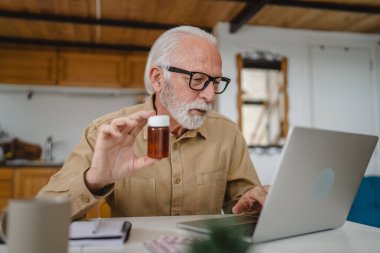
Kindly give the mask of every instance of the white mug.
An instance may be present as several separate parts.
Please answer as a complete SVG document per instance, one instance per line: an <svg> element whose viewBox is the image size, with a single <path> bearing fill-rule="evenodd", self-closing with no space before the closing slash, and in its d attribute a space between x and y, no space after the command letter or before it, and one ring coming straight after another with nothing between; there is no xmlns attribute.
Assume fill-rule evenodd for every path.
<svg viewBox="0 0 380 253"><path fill-rule="evenodd" d="M9 253L67 253L68 245L70 218L70 202L67 200L45 199L32 199L28 200L10 200L8 208L5 214L2 218L2 231L3 238L7 244ZM4 221L6 224L4 227Z"/></svg>

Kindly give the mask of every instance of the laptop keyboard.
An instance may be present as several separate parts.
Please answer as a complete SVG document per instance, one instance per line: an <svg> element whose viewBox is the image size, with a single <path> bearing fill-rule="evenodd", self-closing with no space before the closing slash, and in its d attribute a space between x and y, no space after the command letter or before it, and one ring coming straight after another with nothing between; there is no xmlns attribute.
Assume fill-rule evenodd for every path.
<svg viewBox="0 0 380 253"><path fill-rule="evenodd" d="M248 237L252 236L258 220L259 216L259 214L249 215L251 214L242 214L242 215L219 218L216 218L204 220L204 222L211 223L213 223L221 226L228 230L235 230L233 231L240 230L243 234L244 236L248 236Z"/></svg>
<svg viewBox="0 0 380 253"><path fill-rule="evenodd" d="M230 222L230 224L226 226L231 228L232 229L237 229L241 230L244 236L252 237L250 236L252 236L256 226L259 216L260 215L252 215L245 214L237 216L222 218L223 219L231 219L226 223Z"/></svg>

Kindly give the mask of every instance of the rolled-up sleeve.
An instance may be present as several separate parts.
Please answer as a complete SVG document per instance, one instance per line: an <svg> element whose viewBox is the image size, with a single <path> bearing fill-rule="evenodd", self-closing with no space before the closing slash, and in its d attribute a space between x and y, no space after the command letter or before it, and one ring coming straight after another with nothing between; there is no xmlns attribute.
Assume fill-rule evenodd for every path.
<svg viewBox="0 0 380 253"><path fill-rule="evenodd" d="M233 139L231 151L230 163L227 178L227 187L223 209L224 213L231 213L232 207L243 194L248 190L256 186L261 185L252 162L249 156L247 145L245 140L240 131L237 128Z"/></svg>
<svg viewBox="0 0 380 253"><path fill-rule="evenodd" d="M87 187L84 178L84 172L90 167L96 140L98 134L98 130L95 124L91 124L85 131L80 142L66 160L62 168L55 174L51 178L46 186L41 189L37 195L37 198L59 198L70 199L71 203L71 215L73 219L77 219L83 217L88 209L92 207L100 200L112 192L112 188L109 188L100 196L92 194Z"/></svg>

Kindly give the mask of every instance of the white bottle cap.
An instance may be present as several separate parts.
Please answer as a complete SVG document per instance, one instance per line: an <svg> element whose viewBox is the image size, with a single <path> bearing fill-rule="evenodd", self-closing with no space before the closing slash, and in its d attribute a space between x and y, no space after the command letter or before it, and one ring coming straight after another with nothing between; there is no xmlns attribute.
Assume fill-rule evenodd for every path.
<svg viewBox="0 0 380 253"><path fill-rule="evenodd" d="M169 126L170 122L170 119L168 115L156 115L158 116L153 116L149 117L148 122L148 126L157 127L165 127Z"/></svg>

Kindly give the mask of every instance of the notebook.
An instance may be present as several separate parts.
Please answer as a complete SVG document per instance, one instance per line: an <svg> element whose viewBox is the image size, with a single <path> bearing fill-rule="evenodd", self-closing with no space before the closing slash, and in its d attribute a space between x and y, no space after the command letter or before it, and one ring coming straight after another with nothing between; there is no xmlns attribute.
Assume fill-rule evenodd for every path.
<svg viewBox="0 0 380 253"><path fill-rule="evenodd" d="M69 242L71 246L96 245L121 245L125 243L128 239L131 227L131 223L125 220L115 219L104 219L98 218L98 219L86 221L75 221L71 223L70 228L70 240Z"/></svg>
<svg viewBox="0 0 380 253"><path fill-rule="evenodd" d="M356 193L374 150L378 140L377 136L349 133L300 127L296 127L291 130L282 152L276 174L265 203L259 216L244 224L252 229L250 240L255 243L341 227L344 224ZM183 222L177 224L178 227L201 232L207 232L207 225L212 221L208 220ZM213 220L213 222L221 222L225 219L237 219L228 217ZM253 217L243 217L248 220ZM242 219L239 214L238 219Z"/></svg>

